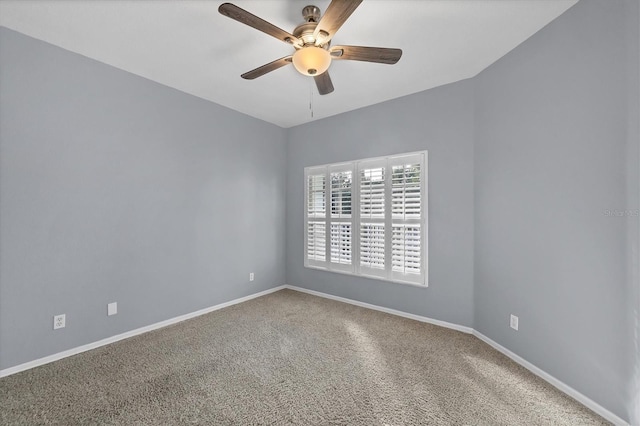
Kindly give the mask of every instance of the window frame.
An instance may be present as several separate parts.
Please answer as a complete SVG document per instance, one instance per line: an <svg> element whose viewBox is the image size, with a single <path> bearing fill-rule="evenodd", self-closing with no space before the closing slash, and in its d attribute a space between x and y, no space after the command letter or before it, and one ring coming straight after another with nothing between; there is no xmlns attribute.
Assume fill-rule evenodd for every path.
<svg viewBox="0 0 640 426"><path fill-rule="evenodd" d="M426 150L379 157L369 158L352 161L305 167L304 172L304 201L305 205L304 216L304 266L308 268L351 275L426 288L428 283L428 153ZM393 215L393 190L392 183L394 166L409 164L420 164L420 218L407 218L399 219ZM393 269L393 226L409 226L413 224L420 227L420 274L406 274ZM365 169L384 166L384 218L361 217L361 171ZM363 223L384 224L384 270L362 266L360 257L362 246L360 231ZM351 218L332 217L332 191L331 174L351 170ZM349 222L351 226L351 264L342 264L332 262L331 253L331 223ZM309 176L323 174L325 181L325 218L309 217L308 213L309 189ZM308 258L308 227L310 222L323 222L325 227L325 261L319 261Z"/></svg>

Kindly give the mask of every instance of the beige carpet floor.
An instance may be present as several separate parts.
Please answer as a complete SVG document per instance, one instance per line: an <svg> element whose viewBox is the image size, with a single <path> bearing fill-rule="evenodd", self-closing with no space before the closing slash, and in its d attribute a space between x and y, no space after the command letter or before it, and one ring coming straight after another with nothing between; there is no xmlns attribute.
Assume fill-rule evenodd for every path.
<svg viewBox="0 0 640 426"><path fill-rule="evenodd" d="M285 289L266 296L4 378L0 380L0 423L4 425L41 424L80 425L170 425L174 424L251 425L581 425L608 424L603 419L471 335Z"/></svg>

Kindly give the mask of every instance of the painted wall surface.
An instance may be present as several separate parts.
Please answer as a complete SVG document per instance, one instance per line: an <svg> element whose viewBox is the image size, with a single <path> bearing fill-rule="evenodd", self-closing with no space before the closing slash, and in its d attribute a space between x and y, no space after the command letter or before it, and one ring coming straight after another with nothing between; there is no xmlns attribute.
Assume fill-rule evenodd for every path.
<svg viewBox="0 0 640 426"><path fill-rule="evenodd" d="M456 83L289 129L287 157L287 284L293 285L471 327L473 320L473 89L471 80ZM428 149L429 255L429 288L424 288L305 268L303 264L304 242L303 211L304 199L304 167L409 152Z"/></svg>
<svg viewBox="0 0 640 426"><path fill-rule="evenodd" d="M583 0L476 77L475 214L475 328L623 418L630 420L628 382L631 375L628 305L627 246L628 221L623 212L628 208L627 181L628 120L632 119L629 108L628 61L637 61L637 38L633 42L625 16L637 7L637 2ZM519 316L520 328L517 333L508 327L510 312ZM627 47L635 42L635 54Z"/></svg>
<svg viewBox="0 0 640 426"><path fill-rule="evenodd" d="M584 0L474 78L285 130L0 27L0 370L21 363L286 283L474 328L630 422L640 424L640 348L639 227L637 218L617 212L638 210L640 196L638 0ZM303 169L308 166L421 150L429 150L429 288L423 288L303 268ZM67 328L52 332L52 315L67 313ZM507 326L510 312L521 317L518 333ZM106 303L118 301L119 315L106 317ZM256 282L248 283L248 272L256 272Z"/></svg>
<svg viewBox="0 0 640 426"><path fill-rule="evenodd" d="M3 28L0 33L0 367L5 368L283 284L284 280L285 152L285 130ZM52 332L52 315L66 313L66 328ZM107 318L107 303L118 301L118 315ZM249 272L255 272L255 282L248 283Z"/></svg>
<svg viewBox="0 0 640 426"><path fill-rule="evenodd" d="M627 77L628 84L627 93L628 104L627 121L627 210L631 214L627 214L627 258L628 284L629 294L627 298L628 305L627 312L629 317L630 367L628 386L628 399L627 410L631 424L640 424L640 216L635 212L640 212L640 3L636 0L625 0L626 31Z"/></svg>

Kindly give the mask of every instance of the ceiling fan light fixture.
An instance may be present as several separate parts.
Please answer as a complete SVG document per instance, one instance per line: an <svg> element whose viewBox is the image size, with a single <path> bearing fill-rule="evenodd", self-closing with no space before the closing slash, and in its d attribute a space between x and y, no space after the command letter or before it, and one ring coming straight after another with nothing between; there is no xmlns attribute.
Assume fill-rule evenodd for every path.
<svg viewBox="0 0 640 426"><path fill-rule="evenodd" d="M292 59L294 67L302 74L306 76L315 76L324 73L329 67L331 63L331 56L329 52L322 48L314 46L305 46L295 52Z"/></svg>
<svg viewBox="0 0 640 426"><path fill-rule="evenodd" d="M319 8L311 5L303 8L303 17L305 22L299 25L290 33L230 3L224 3L217 8L221 14L291 45L295 48L295 52L291 55L280 58L241 75L242 79L251 80L292 63L298 72L305 76L313 76L320 95L326 95L335 91L328 70L333 59L361 61L388 64L396 64L402 55L402 49L360 46L334 46L329 49L332 38L363 0L331 0L323 16Z"/></svg>

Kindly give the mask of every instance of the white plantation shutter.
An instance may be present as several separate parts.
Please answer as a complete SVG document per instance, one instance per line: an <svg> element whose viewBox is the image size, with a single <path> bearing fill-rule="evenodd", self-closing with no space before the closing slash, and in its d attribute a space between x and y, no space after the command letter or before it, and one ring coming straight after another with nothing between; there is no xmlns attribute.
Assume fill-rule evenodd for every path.
<svg viewBox="0 0 640 426"><path fill-rule="evenodd" d="M305 204L306 208L305 219L305 266L321 267L326 265L327 255L327 186L326 167L319 167L315 168L310 168L305 170Z"/></svg>
<svg viewBox="0 0 640 426"><path fill-rule="evenodd" d="M385 264L385 227L384 223L362 223L360 226L360 268L363 273L380 276L384 276Z"/></svg>
<svg viewBox="0 0 640 426"><path fill-rule="evenodd" d="M392 271L404 274L420 274L421 270L421 230L419 225L393 225L392 230Z"/></svg>
<svg viewBox="0 0 640 426"><path fill-rule="evenodd" d="M379 166L375 167L376 162L368 167L366 161L360 171L360 219L384 218L385 214L385 166Z"/></svg>
<svg viewBox="0 0 640 426"><path fill-rule="evenodd" d="M387 173L386 162L383 158L373 160L365 160L358 162L359 216L359 261L358 266L360 274L383 278L387 276L386 267L386 228L385 220L387 204L386 199L386 189Z"/></svg>
<svg viewBox="0 0 640 426"><path fill-rule="evenodd" d="M423 255L423 234L422 219L424 186L423 169L424 160L422 154L392 157L388 159L391 172L391 237L391 268L390 275L391 279L421 284L425 282Z"/></svg>
<svg viewBox="0 0 640 426"><path fill-rule="evenodd" d="M427 174L427 151L417 153L363 160L347 163L305 168L305 266L361 275L381 279L427 286Z"/></svg>
<svg viewBox="0 0 640 426"><path fill-rule="evenodd" d="M307 181L308 188L307 209L307 213L309 218L324 218L326 214L326 178L324 174L315 174L308 176Z"/></svg>
<svg viewBox="0 0 640 426"><path fill-rule="evenodd" d="M351 218L352 212L352 170L343 170L330 173L331 185L331 214L332 218Z"/></svg>
<svg viewBox="0 0 640 426"><path fill-rule="evenodd" d="M330 263L329 268L333 270L348 272L353 272L353 238L352 234L353 226L353 163L343 165L334 165L329 167L331 215L330 230Z"/></svg>
<svg viewBox="0 0 640 426"><path fill-rule="evenodd" d="M352 261L352 247L351 224L342 222L331 222L331 262L342 265L351 265Z"/></svg>
<svg viewBox="0 0 640 426"><path fill-rule="evenodd" d="M392 215L394 219L406 219L415 218L419 220L421 212L421 170L421 166L419 163L413 164L396 165L392 166Z"/></svg>
<svg viewBox="0 0 640 426"><path fill-rule="evenodd" d="M318 262L325 262L326 258L326 224L323 222L309 222L307 226L308 237L307 238L307 259Z"/></svg>

